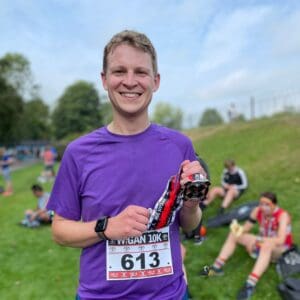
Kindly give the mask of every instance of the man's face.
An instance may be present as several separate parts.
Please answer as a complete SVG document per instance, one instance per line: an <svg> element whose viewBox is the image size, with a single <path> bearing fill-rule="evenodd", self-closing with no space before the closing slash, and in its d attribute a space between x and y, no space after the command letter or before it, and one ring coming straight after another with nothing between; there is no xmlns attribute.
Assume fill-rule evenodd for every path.
<svg viewBox="0 0 300 300"><path fill-rule="evenodd" d="M147 109L153 94L159 87L160 78L159 74L154 75L151 58L150 54L147 53L128 45L124 44L116 47L107 57L107 72L101 74L102 78L103 86L108 93L115 115L126 117L134 117L143 115L147 115Z"/></svg>

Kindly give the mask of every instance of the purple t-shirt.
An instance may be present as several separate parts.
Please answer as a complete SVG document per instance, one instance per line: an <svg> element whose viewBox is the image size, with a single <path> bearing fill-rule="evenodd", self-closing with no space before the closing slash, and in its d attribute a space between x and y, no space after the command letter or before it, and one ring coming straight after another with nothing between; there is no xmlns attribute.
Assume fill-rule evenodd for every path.
<svg viewBox="0 0 300 300"><path fill-rule="evenodd" d="M152 209L163 192L170 177L178 172L180 164L186 159L196 160L195 153L191 141L181 133L152 123L145 131L139 134L126 136L113 134L108 131L106 127L101 128L70 143L65 151L47 208L68 219L77 221L81 220L85 222L95 220L102 216L115 216L125 209L128 205L137 205ZM174 274L160 277L134 280L124 280L110 281L106 280L106 247L104 242L100 242L82 250L80 262L80 273L78 293L83 300L98 299L158 299L163 300L170 299L181 299L185 292L186 286L183 276L179 232L179 221L178 216L170 227L171 250Z"/></svg>

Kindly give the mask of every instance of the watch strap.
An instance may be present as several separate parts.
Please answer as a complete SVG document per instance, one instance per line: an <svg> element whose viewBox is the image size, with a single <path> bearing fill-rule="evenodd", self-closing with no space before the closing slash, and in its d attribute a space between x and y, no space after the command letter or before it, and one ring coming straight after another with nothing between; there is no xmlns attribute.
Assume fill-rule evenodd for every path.
<svg viewBox="0 0 300 300"><path fill-rule="evenodd" d="M96 232L99 237L103 240L110 240L105 234L104 232Z"/></svg>

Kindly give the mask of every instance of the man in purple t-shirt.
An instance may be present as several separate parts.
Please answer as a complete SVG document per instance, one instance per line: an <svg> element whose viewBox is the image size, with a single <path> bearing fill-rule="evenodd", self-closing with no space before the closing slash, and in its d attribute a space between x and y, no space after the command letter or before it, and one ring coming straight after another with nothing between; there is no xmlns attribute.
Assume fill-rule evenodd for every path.
<svg viewBox="0 0 300 300"><path fill-rule="evenodd" d="M150 213L149 208L154 208L155 204L162 194L170 177L176 174L182 165L180 184L183 186L191 175L204 172L196 158L191 141L179 132L149 122L148 108L154 92L159 88L160 78L157 68L156 52L150 40L143 34L132 31L124 31L115 35L104 49L103 70L101 74L102 82L112 104L113 120L108 126L99 129L70 143L65 152L47 208L55 211L52 228L55 241L61 245L82 248L79 283L77 298L82 300L99 299L185 299L186 285L183 275L180 249L179 226L188 232L198 226L201 216L198 201L184 201L172 224L156 230L147 230Z"/></svg>

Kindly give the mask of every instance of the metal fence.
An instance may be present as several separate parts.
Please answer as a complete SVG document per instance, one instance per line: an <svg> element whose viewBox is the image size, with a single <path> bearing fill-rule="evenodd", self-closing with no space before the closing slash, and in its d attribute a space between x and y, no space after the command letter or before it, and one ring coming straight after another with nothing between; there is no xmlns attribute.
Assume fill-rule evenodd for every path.
<svg viewBox="0 0 300 300"><path fill-rule="evenodd" d="M300 90L290 90L290 91L265 94L250 95L239 99L232 99L218 103L211 102L210 107L204 107L202 111L196 111L189 115L185 116L184 127L187 128L197 127L200 119L203 113L206 109L214 109L221 115L225 122L228 122L235 118L241 117L248 120L265 116L271 116L278 113L287 112L300 113Z"/></svg>

